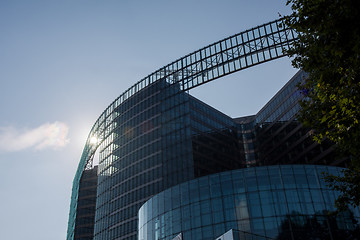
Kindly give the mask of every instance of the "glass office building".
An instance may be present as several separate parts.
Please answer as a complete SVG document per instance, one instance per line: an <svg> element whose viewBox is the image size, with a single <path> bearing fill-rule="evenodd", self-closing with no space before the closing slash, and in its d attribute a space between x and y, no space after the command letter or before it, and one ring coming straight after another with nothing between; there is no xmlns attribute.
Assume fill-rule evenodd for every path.
<svg viewBox="0 0 360 240"><path fill-rule="evenodd" d="M304 129L296 119L295 115L299 108L298 103L302 96L295 86L306 77L306 73L300 71L280 90L257 115L233 119L179 89L179 85L170 85L165 81L158 81L143 89L113 109L112 121L107 134L100 146L94 232L94 239L101 240L115 239L142 240L148 238L138 238L138 210L149 198L160 192L188 181L220 172L246 168L251 172L252 167L268 165L291 164L316 164L341 166L341 162L334 161L331 146L317 144L312 142L309 136L310 129ZM251 234L278 234L278 225L288 212L283 215L267 216L260 225L254 225L251 221L261 221L255 218L240 221L250 221L246 230ZM233 220L229 223L223 219L220 225L209 222L205 229L214 228L202 237L206 239L214 238L228 230L228 225L233 224L232 229L242 231L241 227L233 225L239 220ZM202 232L201 227L194 233L185 228L184 239L203 239L195 237ZM275 221L273 230L256 227L270 224L271 219ZM168 239L176 231L160 239ZM198 189L194 189L191 194L197 194ZM225 212L217 214L226 216ZM331 203L333 197L326 204Z"/></svg>
<svg viewBox="0 0 360 240"><path fill-rule="evenodd" d="M243 163L240 156L236 127L234 120L218 111L185 93L180 91L177 85L169 85L162 80L141 91L114 110L118 114L114 121L116 127L100 146L100 154L97 200L95 223L95 239L136 239L137 223L137 212L141 205L151 196L170 187L195 178L217 172L241 168Z"/></svg>
<svg viewBox="0 0 360 240"><path fill-rule="evenodd" d="M189 116L188 96L184 94L173 94L179 89L174 86L169 86L163 81L159 81L143 90L114 109L116 116L114 120L114 129L100 146L100 153L98 191L95 221L95 239L136 239L137 217L137 212L141 205L152 195L176 184L181 183L184 179L188 180L193 179L193 165L191 153L191 138L189 130L190 121Z"/></svg>
<svg viewBox="0 0 360 240"><path fill-rule="evenodd" d="M334 203L337 193L329 189L322 178L322 173L325 172L336 175L341 174L341 168L328 166L306 165L273 165L275 166L254 167L218 173L195 179L170 188L156 195L146 202L139 210L139 235L138 240L160 240L171 239L181 233L184 240L214 240L224 233L232 229L238 231L237 236L249 236L245 239L348 239L357 239L360 230L356 223L360 218L359 209L353 209L336 216L329 214L335 211Z"/></svg>
<svg viewBox="0 0 360 240"><path fill-rule="evenodd" d="M96 199L96 207L92 209L92 221L87 230L93 227L94 240L144 240L148 238L147 231L152 231L152 218L140 215L140 234L138 239L138 212L142 205L157 194L184 184L190 187L188 198L197 195L202 189L188 183L200 184L200 180L223 174L229 176L229 183L233 184L235 170L240 177L251 173L255 174L252 178L261 178L256 167L263 166L289 164L311 164L344 166L344 161L334 159L332 146L325 144L319 145L311 141L311 130L303 128L296 118L296 113L299 108L298 102L303 96L295 86L306 78L306 73L299 71L259 113L253 116L231 118L188 94L187 90L239 70L283 56L282 51L293 34L278 20L241 33L215 43L186 56L154 72L128 89L110 104L98 118L90 132L74 179L68 225L67 240L75 240L81 230L77 222L81 216L82 200L86 187L81 181L92 166L92 158L97 150L99 154L99 164L97 170ZM225 233L229 226L235 231L246 232L253 235L275 236L278 232L284 217L292 217L293 201L300 202L300 195L305 193L296 188L290 190L299 198L280 200L287 204L287 212L276 212L277 216L263 212L267 203L277 205L273 202L264 203L261 197L265 192L270 196L269 201L277 200L271 193L271 186L263 192L257 179L254 183L249 180L243 183L248 184L242 204L251 218L238 218L228 221L227 212L233 211L222 205L223 190L218 192L218 197L211 196L206 200L210 205L215 197L219 208L215 212L206 213L209 218L198 216L181 216L179 229L167 230L168 223L163 221L151 237L166 239L174 238L176 233L183 233L182 237L186 240L197 240L214 238ZM318 205L322 206L330 201L310 202L310 197L306 202L316 215ZM154 216L165 216L165 212L154 208ZM171 212L173 208L166 205L178 200L170 199L164 206ZM287 196L287 189L284 185L279 196ZM209 190L214 187L211 181L207 180ZM220 182L215 184L217 189L222 189ZM264 176L275 171L269 168ZM327 194L321 188L317 194ZM347 224L345 216L340 221ZM146 206L147 211L151 211L151 206ZM295 233L283 230L284 234ZM293 172L296 167L288 166ZM311 181L306 188L311 189ZM251 186L259 190L250 190ZM182 200L173 204L182 204ZM274 228L263 228L270 225ZM189 226L193 220L195 225ZM281 174L280 179L286 180Z"/></svg>

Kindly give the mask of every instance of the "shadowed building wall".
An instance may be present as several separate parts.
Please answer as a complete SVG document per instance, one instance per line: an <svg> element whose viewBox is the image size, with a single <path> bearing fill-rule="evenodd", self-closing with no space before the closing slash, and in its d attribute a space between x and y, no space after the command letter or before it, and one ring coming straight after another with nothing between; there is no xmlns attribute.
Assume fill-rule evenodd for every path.
<svg viewBox="0 0 360 240"><path fill-rule="evenodd" d="M79 198L77 203L78 207L77 208L77 212L75 224L75 240L92 240L94 235L94 229L95 211L97 191L97 165L93 169L85 170L80 182Z"/></svg>

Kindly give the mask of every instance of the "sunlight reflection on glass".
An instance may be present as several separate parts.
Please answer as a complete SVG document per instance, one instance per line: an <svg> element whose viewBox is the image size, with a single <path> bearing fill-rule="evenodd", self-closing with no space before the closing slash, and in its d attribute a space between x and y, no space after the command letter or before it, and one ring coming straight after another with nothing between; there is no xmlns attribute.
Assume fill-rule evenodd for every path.
<svg viewBox="0 0 360 240"><path fill-rule="evenodd" d="M90 144L92 145L96 145L98 142L98 138L96 136L92 136L90 139Z"/></svg>

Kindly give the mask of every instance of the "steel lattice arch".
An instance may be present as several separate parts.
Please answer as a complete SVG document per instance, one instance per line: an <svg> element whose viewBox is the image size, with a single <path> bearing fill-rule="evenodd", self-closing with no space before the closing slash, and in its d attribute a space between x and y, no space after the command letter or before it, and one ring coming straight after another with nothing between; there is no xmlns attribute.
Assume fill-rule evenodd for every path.
<svg viewBox="0 0 360 240"><path fill-rule="evenodd" d="M92 167L94 154L100 145L116 127L115 120L119 113L114 110L125 101L140 91L153 84L159 81L165 81L170 86L176 84L183 92L199 86L211 81L241 70L285 56L286 54L285 50L289 49L298 36L296 32L285 24L284 19L279 19L242 32L229 37L209 45L185 56L165 66L150 74L135 84L123 93L109 105L96 121L89 134L81 157L73 183L67 239L73 239L74 233L79 184L83 171ZM96 143L91 139L97 139Z"/></svg>

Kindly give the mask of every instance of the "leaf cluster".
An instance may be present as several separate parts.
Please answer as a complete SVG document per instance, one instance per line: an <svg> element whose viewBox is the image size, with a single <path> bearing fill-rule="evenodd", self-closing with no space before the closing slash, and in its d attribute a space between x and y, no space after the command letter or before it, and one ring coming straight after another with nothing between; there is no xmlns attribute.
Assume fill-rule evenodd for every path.
<svg viewBox="0 0 360 240"><path fill-rule="evenodd" d="M343 171L343 176L335 176L324 173L325 174L325 178L329 186L333 189L341 193L341 194L336 200L335 204L338 210L342 211L347 209L349 204L353 207L359 206L360 202L360 190L359 186L360 180L360 168L350 168Z"/></svg>

